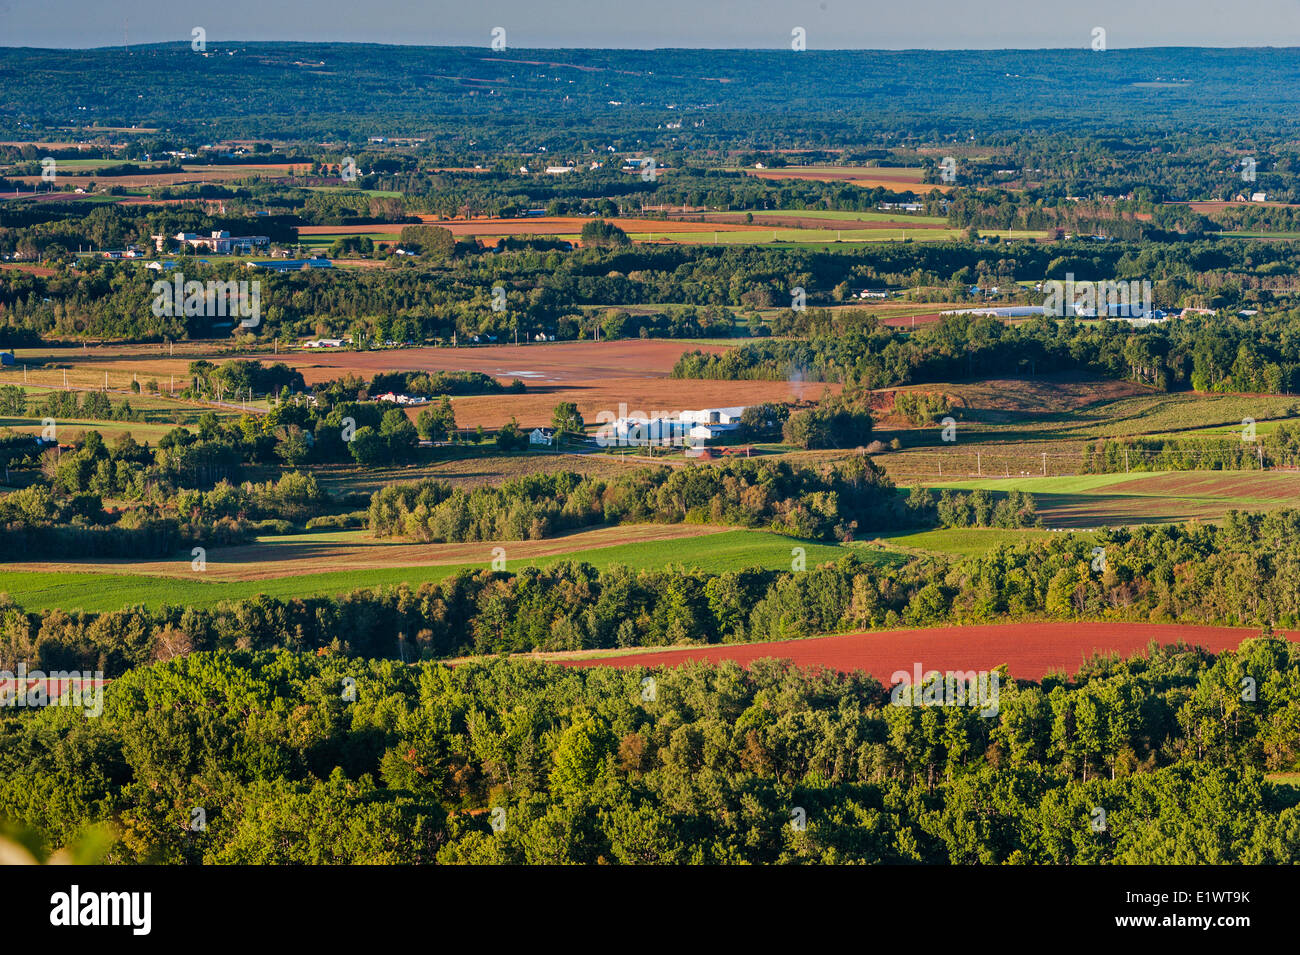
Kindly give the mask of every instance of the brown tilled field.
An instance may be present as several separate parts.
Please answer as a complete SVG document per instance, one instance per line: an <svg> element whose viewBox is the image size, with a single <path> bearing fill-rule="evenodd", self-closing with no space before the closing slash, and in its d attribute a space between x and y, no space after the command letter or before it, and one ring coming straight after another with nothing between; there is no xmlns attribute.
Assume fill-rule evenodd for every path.
<svg viewBox="0 0 1300 955"><path fill-rule="evenodd" d="M623 404L629 412L669 412L709 407L739 406L770 401L815 400L827 387L836 392L840 387L796 382L693 380L673 380L667 375L682 352L697 349L720 354L727 346L699 345L660 340L626 340L609 342L574 342L470 348L432 348L371 352L296 352L279 358L301 371L308 384L339 378L350 372L367 378L384 371L476 370L507 382L518 377L528 388L524 394L466 396L453 399L458 426L496 428L514 416L520 425L530 427L549 424L556 403L574 400L587 423L596 425L599 412L606 411L617 417Z"/></svg>
<svg viewBox="0 0 1300 955"><path fill-rule="evenodd" d="M64 376L71 387L103 387L107 373L109 389L129 390L133 377L142 384L155 379L165 393L174 377L178 388L186 382L189 362L204 356L219 364L236 358L255 358L266 363L283 362L301 371L308 386L354 374L367 380L380 373L395 371L479 371L507 383L517 377L528 386L523 394L464 396L453 399L459 427L495 429L514 416L522 427L549 425L556 403L573 400L590 425L603 410L618 415L623 404L628 412L667 413L698 408L740 406L764 402L816 400L828 389L837 393L841 386L802 382L675 380L667 377L674 363L688 349L722 353L728 346L639 339L606 342L573 342L457 348L410 348L366 352L294 349L273 354L240 355L187 344L171 357L164 346L132 346L20 350L20 356L43 357L49 364L27 370L28 384L62 388ZM22 381L22 373L9 370L4 380Z"/></svg>
<svg viewBox="0 0 1300 955"><path fill-rule="evenodd" d="M38 265L33 263L0 263L0 269L25 272L40 277L49 277L57 274L55 269Z"/></svg>
<svg viewBox="0 0 1300 955"><path fill-rule="evenodd" d="M1079 528L1157 523L1180 523L1194 520L1221 522L1228 510L1269 511L1294 505L1300 498L1300 473L1276 471L1204 472L1190 471L1138 477L1086 493L1035 492L1039 513L1047 525Z"/></svg>
<svg viewBox="0 0 1300 955"><path fill-rule="evenodd" d="M205 576L217 580L258 580L353 570L363 566L370 569L460 565L491 562L494 548L505 547L511 560L521 560L634 543L697 537L728 531L724 526L651 524L601 527L534 541L484 542L440 544L418 544L395 539L375 539L362 531L299 535L286 539L269 538L254 544L214 549L209 554ZM138 561L107 559L90 559L66 562L6 563L6 569L50 572L132 574L185 578L194 574L187 560Z"/></svg>
<svg viewBox="0 0 1300 955"><path fill-rule="evenodd" d="M472 457L423 464L378 468L360 468L354 465L336 464L315 465L313 472L323 488L337 495L355 492L369 494L389 484L429 479L435 479L466 488L498 484L527 475L565 470L576 472L585 476L612 477L648 463L638 458L599 454L532 451L524 455ZM275 478L279 472L269 469L263 474L250 474L250 479L266 480ZM678 457L655 459L655 463L674 464L682 459Z"/></svg>
<svg viewBox="0 0 1300 955"><path fill-rule="evenodd" d="M507 381L518 376L527 383L577 381L616 377L665 377L683 352L697 349L712 353L726 352L726 346L700 345L654 339L648 340L585 341L450 348L416 348L364 352L298 349L278 357L301 371L308 383L342 377L348 371L365 377L387 371L478 371Z"/></svg>
<svg viewBox="0 0 1300 955"><path fill-rule="evenodd" d="M1079 374L1057 374L1034 379L992 379L976 382L941 383L897 387L874 391L873 413L877 426L889 429L913 427L906 420L893 415L894 393L901 391L945 394L953 399L956 406L966 412L963 418L990 424L1007 423L1040 417L1052 417L1080 410L1100 403L1116 401L1127 397L1149 394L1149 390L1131 382L1090 378Z"/></svg>
<svg viewBox="0 0 1300 955"><path fill-rule="evenodd" d="M898 192L904 191L927 192L934 190L946 193L954 187L949 184L921 183L922 170L918 168L854 167L796 167L743 171L748 174L763 179L775 180L792 179L815 181L844 181L865 188L879 187Z"/></svg>
<svg viewBox="0 0 1300 955"><path fill-rule="evenodd" d="M520 218L484 218L439 220L423 217L427 224L444 228L459 236L548 235L571 235L580 233L584 225L592 221L591 217L564 217L539 216ZM611 218L606 220L626 232L635 233L740 231L769 231L763 227L741 223L707 223L668 221L659 219ZM348 234L353 235L398 233L405 225L401 223L387 223L355 226L303 226L298 229L299 236Z"/></svg>
<svg viewBox="0 0 1300 955"><path fill-rule="evenodd" d="M156 186L169 186L193 183L234 181L255 176L274 178L292 175L299 171L309 169L310 165L294 164L237 165L182 166L183 172L152 173L146 172L140 175L99 176L95 175L62 177L67 181L82 184L93 183L100 187L119 186L126 188ZM14 181L32 185L41 181L41 176L12 177Z"/></svg>
<svg viewBox="0 0 1300 955"><path fill-rule="evenodd" d="M556 385L530 384L527 392L519 395L466 396L453 399L457 423L461 427L497 427L515 416L521 427L549 426L555 405L561 401L574 401L587 424L597 425L622 415L622 405L630 415L639 412L652 416L705 408L741 406L770 402L787 402L817 399L825 388L838 393L839 385L759 381L676 380L665 377L639 377L635 378L601 378L567 381ZM603 411L610 414L604 418L597 418Z"/></svg>
<svg viewBox="0 0 1300 955"><path fill-rule="evenodd" d="M529 389L519 395L469 395L452 400L460 427L498 427L514 417L525 427L551 424L551 413L560 401L574 401L588 424L595 425L600 412L620 413L620 405L627 405L627 412L671 412L778 401L816 400L824 390L839 391L839 387L804 382L730 381L678 381L667 374L684 351L724 352L726 346L700 346L663 340L634 340L615 342L573 342L493 346L478 348L422 348L385 352L299 352L280 358L301 371L308 385L353 373L366 377L395 370L426 372L461 369L488 374L505 382L519 377Z"/></svg>
<svg viewBox="0 0 1300 955"><path fill-rule="evenodd" d="M1117 653L1123 658L1146 652L1149 643L1197 645L1213 653L1237 647L1244 640L1260 635L1254 629L1168 624L1081 622L1077 623L1024 623L874 632L767 643L703 647L620 655L567 656L556 661L570 666L678 666L689 661L734 661L744 665L766 658L787 659L800 666L822 666L845 672L861 670L890 687L894 674L902 670L911 682L918 662L924 673L930 671L990 671L1005 663L1012 678L1036 681L1053 672L1073 674L1095 653Z"/></svg>

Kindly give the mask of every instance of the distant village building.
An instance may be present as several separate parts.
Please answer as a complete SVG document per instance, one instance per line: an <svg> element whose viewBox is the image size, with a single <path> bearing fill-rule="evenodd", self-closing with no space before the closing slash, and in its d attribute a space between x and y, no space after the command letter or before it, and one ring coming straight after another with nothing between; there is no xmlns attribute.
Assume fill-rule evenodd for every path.
<svg viewBox="0 0 1300 955"><path fill-rule="evenodd" d="M215 254L250 254L256 250L269 248L270 238L265 236L231 236L228 231L215 231L207 235L183 232L178 233L174 236L156 234L152 236L157 252L164 252L169 241L177 243L183 250L187 248L196 251L209 251Z"/></svg>
<svg viewBox="0 0 1300 955"><path fill-rule="evenodd" d="M666 413L653 415L633 414L618 418L598 431L598 441L617 446L656 445L698 445L713 441L725 434L739 428L744 406L684 411L672 416Z"/></svg>
<svg viewBox="0 0 1300 955"><path fill-rule="evenodd" d="M539 427L533 429L530 433L529 437L530 445L542 445L549 446L554 443L554 431L550 428L543 428Z"/></svg>
<svg viewBox="0 0 1300 955"><path fill-rule="evenodd" d="M317 269L332 268L333 264L329 259L321 257L308 259L255 261L250 261L244 264L249 268L260 268L277 272L301 271L307 269Z"/></svg>

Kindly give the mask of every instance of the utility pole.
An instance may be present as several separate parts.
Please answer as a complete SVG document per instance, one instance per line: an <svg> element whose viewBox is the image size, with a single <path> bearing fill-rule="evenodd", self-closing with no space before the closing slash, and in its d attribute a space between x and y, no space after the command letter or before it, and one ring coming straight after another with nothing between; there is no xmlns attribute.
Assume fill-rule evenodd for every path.
<svg viewBox="0 0 1300 955"><path fill-rule="evenodd" d="M1129 474L1129 452L1127 449L1124 451L1125 463L1125 472Z"/></svg>
<svg viewBox="0 0 1300 955"><path fill-rule="evenodd" d="M1042 473L1045 478L1046 475L1046 455L1045 451L1042 455Z"/></svg>
<svg viewBox="0 0 1300 955"><path fill-rule="evenodd" d="M981 454L977 450L977 476L982 477L982 471Z"/></svg>

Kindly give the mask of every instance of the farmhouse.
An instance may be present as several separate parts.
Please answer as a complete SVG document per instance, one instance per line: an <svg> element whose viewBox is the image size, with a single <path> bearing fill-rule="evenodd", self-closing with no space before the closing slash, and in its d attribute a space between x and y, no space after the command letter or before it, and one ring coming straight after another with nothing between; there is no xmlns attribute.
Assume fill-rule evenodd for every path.
<svg viewBox="0 0 1300 955"><path fill-rule="evenodd" d="M552 445L554 441L554 429L537 427L530 432L529 439L531 445Z"/></svg>
<svg viewBox="0 0 1300 955"><path fill-rule="evenodd" d="M321 339L309 340L302 343L302 348L340 348L351 340L319 338Z"/></svg>
<svg viewBox="0 0 1300 955"><path fill-rule="evenodd" d="M429 398L421 396L412 396L399 393L389 392L378 396L377 400L406 406L411 405L419 405L428 403Z"/></svg>

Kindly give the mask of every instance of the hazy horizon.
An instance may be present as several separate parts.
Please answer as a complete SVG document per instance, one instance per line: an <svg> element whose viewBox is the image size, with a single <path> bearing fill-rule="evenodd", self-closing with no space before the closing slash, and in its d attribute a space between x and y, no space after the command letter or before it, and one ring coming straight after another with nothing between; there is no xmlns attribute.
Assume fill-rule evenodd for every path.
<svg viewBox="0 0 1300 955"><path fill-rule="evenodd" d="M165 3L158 0L121 0L110 9L89 0L47 0L39 6L0 0L0 46L54 49L92 49L190 41L193 29L201 26L209 43L327 42L440 47L488 47L494 27L505 29L507 49L689 49L790 50L793 29L803 29L808 50L1026 50L1090 49L1094 27L1106 30L1106 49L1179 48L1300 48L1300 6L1292 0L1256 0L1245 7L1212 0L1150 0L1139 8L1128 0L1106 0L1086 6L1064 0L989 0L974 14L966 0L928 0L923 20L911 6L845 3L840 0L722 0L708 4L675 0L615 8L593 0L557 0L543 7L523 0L492 0L472 4L441 2L420 5L407 0L368 0L361 15L356 4L342 0L290 0L271 6L252 0L233 0L220 8L198 3Z"/></svg>

